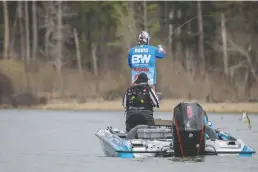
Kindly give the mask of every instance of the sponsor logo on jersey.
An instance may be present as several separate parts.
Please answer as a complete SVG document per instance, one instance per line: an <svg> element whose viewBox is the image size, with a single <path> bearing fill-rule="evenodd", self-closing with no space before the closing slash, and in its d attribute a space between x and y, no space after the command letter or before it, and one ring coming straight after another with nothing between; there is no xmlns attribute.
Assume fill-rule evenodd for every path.
<svg viewBox="0 0 258 172"><path fill-rule="evenodd" d="M139 67L134 67L134 71L137 72L149 72L149 68Z"/></svg>
<svg viewBox="0 0 258 172"><path fill-rule="evenodd" d="M151 58L151 55L141 54L136 54L132 55L132 64L141 64L139 63L144 64L148 64Z"/></svg>

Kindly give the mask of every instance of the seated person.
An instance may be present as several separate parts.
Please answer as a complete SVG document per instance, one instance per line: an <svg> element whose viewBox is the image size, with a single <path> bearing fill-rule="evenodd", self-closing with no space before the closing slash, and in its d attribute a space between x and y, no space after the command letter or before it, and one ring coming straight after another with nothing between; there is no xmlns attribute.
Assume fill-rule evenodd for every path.
<svg viewBox="0 0 258 172"><path fill-rule="evenodd" d="M206 111L204 111L204 121L206 133L205 135L206 139L211 139L209 138L216 139L218 138L216 132L215 133L214 128L212 124L210 125L207 123L209 122L208 117Z"/></svg>
<svg viewBox="0 0 258 172"><path fill-rule="evenodd" d="M208 123L209 121L206 111L204 111L204 124L206 125L210 125ZM214 128L212 124L209 126L212 128Z"/></svg>
<svg viewBox="0 0 258 172"><path fill-rule="evenodd" d="M124 95L122 104L123 106L126 110L126 129L127 133L129 131L136 126L141 124L150 125L154 125L153 111L153 107L155 107L159 108L159 100L155 92L150 86L148 83L148 78L146 74L145 73L141 73L138 77L136 81L128 88Z"/></svg>
<svg viewBox="0 0 258 172"><path fill-rule="evenodd" d="M206 139L211 139L209 138L216 139L225 140L229 140L231 137L228 135L224 133L220 132L217 133L214 129L214 127L212 123L209 126L208 121L209 121L208 118L207 114L204 110L204 120L206 131L206 135L205 133Z"/></svg>

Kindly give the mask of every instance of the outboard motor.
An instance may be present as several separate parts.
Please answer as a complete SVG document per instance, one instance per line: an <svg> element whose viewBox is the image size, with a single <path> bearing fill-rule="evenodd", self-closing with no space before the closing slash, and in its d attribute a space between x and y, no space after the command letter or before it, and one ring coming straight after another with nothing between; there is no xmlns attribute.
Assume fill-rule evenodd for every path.
<svg viewBox="0 0 258 172"><path fill-rule="evenodd" d="M175 157L186 157L191 156L204 155L205 149L205 132L204 115L204 111L202 107L197 103L187 103L183 102L179 104L174 108L173 131L173 141Z"/></svg>

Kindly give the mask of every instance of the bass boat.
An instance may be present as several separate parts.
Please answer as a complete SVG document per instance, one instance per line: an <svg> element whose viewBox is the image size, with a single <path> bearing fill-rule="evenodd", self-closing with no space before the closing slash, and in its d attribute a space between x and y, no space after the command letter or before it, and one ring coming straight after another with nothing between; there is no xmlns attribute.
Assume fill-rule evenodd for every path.
<svg viewBox="0 0 258 172"><path fill-rule="evenodd" d="M208 155L237 155L252 156L252 154L256 153L255 150L246 144L241 139L236 138L225 132L219 129L214 129L212 122L208 121L205 125L204 118L204 112L201 106L197 103L192 102L188 103L182 102L177 105L174 109L173 120L167 120L155 119L155 126L137 125L127 133L120 130L110 127L98 130L95 135L99 138L103 152L104 152L105 156L112 157L130 158L145 157L189 157L201 155L205 156Z"/></svg>

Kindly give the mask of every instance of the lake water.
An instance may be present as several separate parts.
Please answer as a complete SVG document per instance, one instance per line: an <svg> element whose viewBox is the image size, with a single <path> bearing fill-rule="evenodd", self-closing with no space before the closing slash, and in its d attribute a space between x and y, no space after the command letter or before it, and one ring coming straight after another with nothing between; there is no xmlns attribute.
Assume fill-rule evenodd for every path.
<svg viewBox="0 0 258 172"><path fill-rule="evenodd" d="M98 138L94 135L97 130L102 128L106 128L107 125L111 125L116 128L124 129L124 123L125 117L123 112L79 111L21 110L0 110L0 171L3 172L96 172L157 172L179 171L190 172L196 171L223 172L256 172L258 168L258 157L256 154L252 157L221 156L212 156L206 157L204 162L192 163L178 162L174 162L166 158L130 159L125 159L104 157ZM215 127L222 128L233 135L242 139L254 149L258 150L258 128L256 124L258 123L258 116L254 115L249 116L252 122L253 129L249 130L247 125L241 121L241 114L233 114L229 115L221 114L209 114L209 119L213 121ZM171 119L172 115L171 113L156 112L154 118Z"/></svg>

